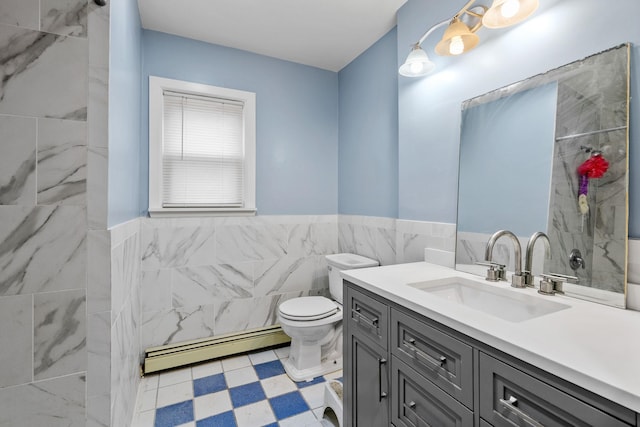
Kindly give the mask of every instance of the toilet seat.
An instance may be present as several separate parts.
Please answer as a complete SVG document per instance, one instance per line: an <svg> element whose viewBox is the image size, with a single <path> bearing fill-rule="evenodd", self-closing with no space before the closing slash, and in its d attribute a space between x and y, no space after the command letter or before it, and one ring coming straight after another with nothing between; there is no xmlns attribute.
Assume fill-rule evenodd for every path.
<svg viewBox="0 0 640 427"><path fill-rule="evenodd" d="M289 320L300 321L310 321L324 319L337 313L339 309L338 304L328 298L320 296L313 296L309 297L301 297L288 300L279 305L279 312L282 317Z"/></svg>

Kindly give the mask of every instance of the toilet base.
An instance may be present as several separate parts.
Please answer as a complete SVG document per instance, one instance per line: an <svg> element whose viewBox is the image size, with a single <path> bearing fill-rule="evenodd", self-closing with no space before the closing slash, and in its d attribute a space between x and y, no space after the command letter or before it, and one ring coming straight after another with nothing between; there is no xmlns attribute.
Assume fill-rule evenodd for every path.
<svg viewBox="0 0 640 427"><path fill-rule="evenodd" d="M339 357L330 357L320 364L311 368L303 369L297 369L289 359L283 360L283 366L288 376L295 382L308 381L316 377L340 370L343 368L343 361L341 356Z"/></svg>

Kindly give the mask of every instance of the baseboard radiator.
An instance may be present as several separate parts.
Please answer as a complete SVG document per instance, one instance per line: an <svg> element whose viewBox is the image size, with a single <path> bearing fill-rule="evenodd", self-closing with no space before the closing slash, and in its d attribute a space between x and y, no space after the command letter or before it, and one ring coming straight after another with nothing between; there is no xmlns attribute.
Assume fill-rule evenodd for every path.
<svg viewBox="0 0 640 427"><path fill-rule="evenodd" d="M149 348L145 352L145 356L142 368L142 375L165 370L249 351L284 344L290 342L290 337L285 334L279 325L254 329L238 333L234 333L162 346Z"/></svg>

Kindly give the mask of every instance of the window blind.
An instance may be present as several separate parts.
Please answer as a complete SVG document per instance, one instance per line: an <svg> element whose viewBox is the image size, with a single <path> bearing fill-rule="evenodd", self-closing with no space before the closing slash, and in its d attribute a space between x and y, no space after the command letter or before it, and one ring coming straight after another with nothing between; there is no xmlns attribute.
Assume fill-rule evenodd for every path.
<svg viewBox="0 0 640 427"><path fill-rule="evenodd" d="M163 207L243 207L244 184L243 103L235 101L164 91L163 96L163 144L162 157Z"/></svg>

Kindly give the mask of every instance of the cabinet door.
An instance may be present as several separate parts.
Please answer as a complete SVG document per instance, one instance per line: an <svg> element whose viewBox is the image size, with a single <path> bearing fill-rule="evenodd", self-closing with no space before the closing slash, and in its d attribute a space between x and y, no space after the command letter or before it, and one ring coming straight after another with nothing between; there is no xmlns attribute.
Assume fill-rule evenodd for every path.
<svg viewBox="0 0 640 427"><path fill-rule="evenodd" d="M528 427L599 426L608 427L627 426L629 425L604 412L513 367L480 352L480 416L497 427L524 426Z"/></svg>
<svg viewBox="0 0 640 427"><path fill-rule="evenodd" d="M389 427L389 404L388 400L389 388L389 364L386 353L376 346L371 346L365 341L360 339L357 334L351 334L349 338L351 347L349 364L351 367L350 371L344 372L350 377L346 380L351 382L350 392L351 396L351 423L345 423L354 427Z"/></svg>
<svg viewBox="0 0 640 427"><path fill-rule="evenodd" d="M392 360L392 420L397 427L473 427L473 413L458 401L444 392L433 383L420 375L414 370L393 355Z"/></svg>

